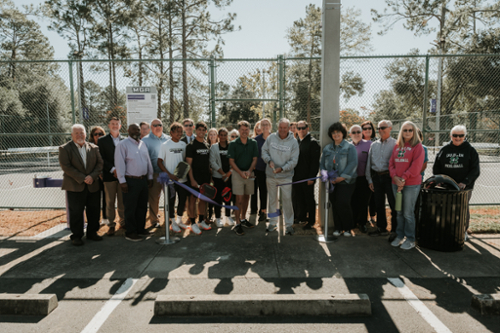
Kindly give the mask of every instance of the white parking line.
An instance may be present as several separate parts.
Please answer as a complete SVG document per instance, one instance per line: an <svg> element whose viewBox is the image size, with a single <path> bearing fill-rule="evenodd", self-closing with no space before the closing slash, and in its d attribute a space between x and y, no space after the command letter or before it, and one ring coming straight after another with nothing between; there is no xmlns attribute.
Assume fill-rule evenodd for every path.
<svg viewBox="0 0 500 333"><path fill-rule="evenodd" d="M389 282L391 282L398 290L405 299L416 311L437 333L451 333L451 331L425 306L423 302L419 300L417 296L408 288L400 278L388 278Z"/></svg>
<svg viewBox="0 0 500 333"><path fill-rule="evenodd" d="M120 287L117 291L104 305L99 312L98 312L84 329L81 333L96 333L104 323L114 310L121 302L126 296L130 290L139 279L128 278Z"/></svg>

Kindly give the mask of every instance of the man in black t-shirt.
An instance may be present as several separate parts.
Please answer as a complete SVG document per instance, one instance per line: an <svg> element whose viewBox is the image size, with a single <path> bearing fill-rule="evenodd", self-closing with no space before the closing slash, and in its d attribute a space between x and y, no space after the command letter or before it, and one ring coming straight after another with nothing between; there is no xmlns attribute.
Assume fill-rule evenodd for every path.
<svg viewBox="0 0 500 333"><path fill-rule="evenodd" d="M210 149L209 145L205 140L205 135L207 131L207 125L202 121L197 123L195 127L196 139L189 143L186 148L186 162L191 165L189 173L189 184L194 190L199 191L199 186L205 183L211 183L210 158ZM200 228L204 230L209 230L212 228L204 222L204 213L206 210L206 202L201 200L200 200L198 204L199 224L195 223L196 212L195 211L197 197L191 195L189 202L189 215L191 222L191 230L197 234L201 234Z"/></svg>

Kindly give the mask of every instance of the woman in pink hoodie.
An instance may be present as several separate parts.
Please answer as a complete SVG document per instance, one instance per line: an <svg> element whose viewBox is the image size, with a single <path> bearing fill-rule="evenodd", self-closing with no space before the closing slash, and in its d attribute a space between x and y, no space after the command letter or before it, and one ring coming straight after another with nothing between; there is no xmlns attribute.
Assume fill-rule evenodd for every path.
<svg viewBox="0 0 500 333"><path fill-rule="evenodd" d="M406 121L402 126L389 163L389 169L392 180L392 186L396 197L398 192L402 192L402 209L397 212L397 236L391 244L392 246L397 247L401 246L401 249L408 250L415 247L415 213L414 215L415 204L420 190L422 178L420 173L424 160L425 155L424 150L417 132L417 126L412 122Z"/></svg>

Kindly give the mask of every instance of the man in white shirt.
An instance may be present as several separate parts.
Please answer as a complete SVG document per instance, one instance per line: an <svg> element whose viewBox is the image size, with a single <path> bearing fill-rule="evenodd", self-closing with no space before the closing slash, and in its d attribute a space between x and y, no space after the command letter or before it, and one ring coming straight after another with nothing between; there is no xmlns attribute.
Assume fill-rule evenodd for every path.
<svg viewBox="0 0 500 333"><path fill-rule="evenodd" d="M181 179L177 178L174 174L177 165L185 159L186 143L181 140L183 129L181 123L175 122L170 127L170 133L171 139L161 145L160 152L158 156L157 166L159 167L162 172L166 172L170 178L181 183L185 183L188 179L186 177ZM182 218L185 208L186 200L189 193L183 188L177 184L174 184L175 192L178 198L177 218L174 222L172 219L175 217L174 207L175 201L175 196L169 196L169 217L173 221L171 221L170 229L179 234L181 232L180 225L184 226L186 230L189 226L184 225L182 222Z"/></svg>

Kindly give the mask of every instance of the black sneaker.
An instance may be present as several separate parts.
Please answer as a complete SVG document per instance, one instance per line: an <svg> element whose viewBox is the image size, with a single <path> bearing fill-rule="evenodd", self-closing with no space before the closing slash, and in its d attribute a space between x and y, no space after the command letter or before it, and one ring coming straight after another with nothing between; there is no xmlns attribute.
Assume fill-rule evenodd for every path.
<svg viewBox="0 0 500 333"><path fill-rule="evenodd" d="M266 222L267 216L267 214L262 212L261 213L260 211L259 216L258 222Z"/></svg>
<svg viewBox="0 0 500 333"><path fill-rule="evenodd" d="M87 240L100 241L104 240L103 239L102 237L96 234L92 235L88 235L86 236Z"/></svg>
<svg viewBox="0 0 500 333"><path fill-rule="evenodd" d="M240 222L242 226L244 226L246 228L254 228L254 225L247 220L245 218L244 220L240 220L242 221Z"/></svg>
<svg viewBox="0 0 500 333"><path fill-rule="evenodd" d="M391 242L397 237L397 234L395 232L391 232L389 236L388 241Z"/></svg>
<svg viewBox="0 0 500 333"><path fill-rule="evenodd" d="M242 224L237 224L234 229L234 232L238 235L240 236L245 234L245 233L242 227Z"/></svg>
<svg viewBox="0 0 500 333"><path fill-rule="evenodd" d="M137 242L141 241L144 239L137 234L135 233L129 233L131 234L126 234L125 238L130 241Z"/></svg>
<svg viewBox="0 0 500 333"><path fill-rule="evenodd" d="M83 241L81 240L83 239L77 238L73 239L72 238L71 243L75 246L80 246L84 245Z"/></svg>

